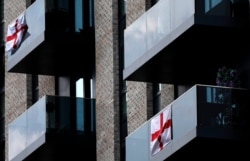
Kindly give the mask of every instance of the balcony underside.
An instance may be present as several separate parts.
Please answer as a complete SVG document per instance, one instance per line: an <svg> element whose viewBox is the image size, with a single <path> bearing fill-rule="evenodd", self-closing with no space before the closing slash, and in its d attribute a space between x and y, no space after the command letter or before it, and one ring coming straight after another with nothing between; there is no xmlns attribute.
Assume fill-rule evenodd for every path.
<svg viewBox="0 0 250 161"><path fill-rule="evenodd" d="M59 76L78 75L89 74L93 71L95 63L95 57L94 36L93 32L89 32L87 36L83 34L75 35L68 35L60 33L50 33L46 32L45 40L37 47L33 51L29 53L9 70L9 72L23 73L41 75L50 75ZM93 37L93 39L89 38ZM85 39L88 38L88 40Z"/></svg>
<svg viewBox="0 0 250 161"><path fill-rule="evenodd" d="M204 84L215 84L215 79L218 68L224 65L227 65L233 68L236 68L238 63L244 59L248 47L246 38L248 34L245 29L220 27L204 25L199 25L195 24L170 44L163 49L147 62L135 70L125 79L133 81L154 82L174 84L195 84L199 83Z"/></svg>

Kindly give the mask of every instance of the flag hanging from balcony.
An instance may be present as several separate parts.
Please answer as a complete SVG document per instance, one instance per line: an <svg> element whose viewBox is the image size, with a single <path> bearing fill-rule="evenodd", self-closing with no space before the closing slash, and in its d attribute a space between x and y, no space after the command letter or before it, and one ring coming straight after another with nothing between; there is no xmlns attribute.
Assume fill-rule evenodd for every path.
<svg viewBox="0 0 250 161"><path fill-rule="evenodd" d="M24 36L27 31L28 27L26 23L25 16L25 14L23 13L17 17L17 19L8 25L7 32L5 48L6 53L7 52L11 52L12 55L13 53L21 44Z"/></svg>
<svg viewBox="0 0 250 161"><path fill-rule="evenodd" d="M165 110L161 112L158 116L154 117L151 121L151 138L150 142L151 154L152 156L159 152L160 151L171 141L172 137L171 132L172 134L172 126L171 109L171 105L165 107Z"/></svg>

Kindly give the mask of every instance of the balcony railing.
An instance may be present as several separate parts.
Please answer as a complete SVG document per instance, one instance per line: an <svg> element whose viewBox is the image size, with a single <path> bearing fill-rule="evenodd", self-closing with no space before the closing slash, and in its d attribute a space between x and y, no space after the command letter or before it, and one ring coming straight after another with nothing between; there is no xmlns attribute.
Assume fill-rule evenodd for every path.
<svg viewBox="0 0 250 161"><path fill-rule="evenodd" d="M159 114L157 114L132 133L126 137L126 155L127 161L160 161L175 158L179 158L176 160L192 159L196 159L200 156L200 158L209 158L213 159L220 158L228 158L237 156L240 158L247 155L248 153L244 148L249 142L249 129L250 125L249 112L249 104L250 106L249 98L250 90L221 87L215 86L195 85L165 108L172 107L172 139L169 144L167 144L165 148L154 156L151 155L150 142L151 120ZM187 148L189 145L193 145L189 149ZM217 151L227 151L224 153ZM205 140L210 140L207 142L203 141ZM233 146L227 146L231 144Z"/></svg>
<svg viewBox="0 0 250 161"><path fill-rule="evenodd" d="M9 72L22 73L40 75L51 75L64 76L89 74L93 73L95 62L95 34L93 18L89 10L91 5L84 4L77 6L75 1L63 1L64 4L56 5L56 3L48 0L37 0L24 11L26 23L27 23L28 29L20 46L14 53L8 53L7 70ZM73 13L76 7L79 12ZM70 63L72 65L65 65Z"/></svg>
<svg viewBox="0 0 250 161"><path fill-rule="evenodd" d="M194 24L194 0L184 0L186 1L178 0L161 0L135 21L129 26L125 30L125 70L131 66L136 60L141 59L145 59L147 60L151 58L146 54L155 46L159 47L152 51L153 55L157 53L170 43L188 28ZM127 75L125 71L125 77Z"/></svg>
<svg viewBox="0 0 250 161"><path fill-rule="evenodd" d="M249 36L249 4L248 0L239 0L235 1L227 0L160 0L125 29L124 34L124 62L125 66L123 72L123 79L127 80L147 82L157 82L171 84L212 84L213 71L217 69L219 64L229 64L232 66L238 66L236 63L242 60L240 58L244 56L244 52L238 52L240 48L248 47L246 40ZM236 53L241 55L234 58L225 60L224 58L228 52ZM205 71L200 74L200 67ZM218 56L218 52L222 55L220 59ZM207 57L205 62L203 56ZM189 64L197 64L192 66Z"/></svg>
<svg viewBox="0 0 250 161"><path fill-rule="evenodd" d="M8 141L9 145L8 156L10 161L19 161L21 160L49 155L44 151L39 152L39 147L44 146L49 148L51 157L60 158L65 158L69 157L72 158L81 156L83 153L91 158L96 156L95 155L95 100L93 99L76 98L51 96L45 96L28 109L10 124L8 128ZM78 150L85 148L84 152ZM62 152L67 149L66 153ZM32 152L36 151L36 153Z"/></svg>

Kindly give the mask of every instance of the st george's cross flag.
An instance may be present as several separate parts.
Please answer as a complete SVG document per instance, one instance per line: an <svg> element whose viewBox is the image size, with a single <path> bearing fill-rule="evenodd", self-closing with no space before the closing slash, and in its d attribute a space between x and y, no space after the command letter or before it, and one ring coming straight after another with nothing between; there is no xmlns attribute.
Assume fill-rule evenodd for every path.
<svg viewBox="0 0 250 161"><path fill-rule="evenodd" d="M157 116L151 120L151 137L150 144L151 154L152 156L159 152L160 151L170 142L172 138L171 133L172 129L171 109L171 105L170 105L166 107L164 111L163 111Z"/></svg>
<svg viewBox="0 0 250 161"><path fill-rule="evenodd" d="M6 53L7 52L12 52L19 47L21 43L25 33L27 32L28 27L26 23L25 16L25 15L23 12L22 14L18 16L16 20L15 20L11 23L8 25L7 32L5 48Z"/></svg>

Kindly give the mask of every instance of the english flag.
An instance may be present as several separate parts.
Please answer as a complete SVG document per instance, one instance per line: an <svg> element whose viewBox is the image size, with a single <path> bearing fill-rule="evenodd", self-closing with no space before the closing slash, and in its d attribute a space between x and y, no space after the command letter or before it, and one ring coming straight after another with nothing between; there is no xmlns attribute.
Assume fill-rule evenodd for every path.
<svg viewBox="0 0 250 161"><path fill-rule="evenodd" d="M171 134L172 123L171 114L171 105L169 105L166 109L157 116L151 120L151 140L150 144L151 152L152 157L154 155L163 149L171 140L172 139Z"/></svg>
<svg viewBox="0 0 250 161"><path fill-rule="evenodd" d="M7 32L5 48L6 53L7 52L9 52L13 53L13 51L17 49L20 45L25 34L28 28L27 23L26 25L25 14L23 13L17 17L17 19L8 25Z"/></svg>

